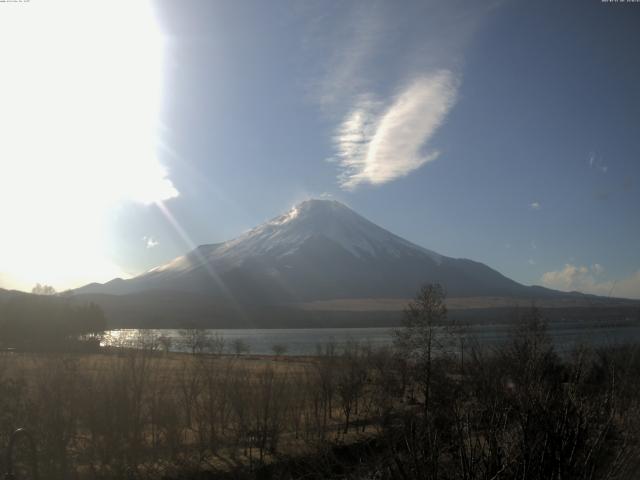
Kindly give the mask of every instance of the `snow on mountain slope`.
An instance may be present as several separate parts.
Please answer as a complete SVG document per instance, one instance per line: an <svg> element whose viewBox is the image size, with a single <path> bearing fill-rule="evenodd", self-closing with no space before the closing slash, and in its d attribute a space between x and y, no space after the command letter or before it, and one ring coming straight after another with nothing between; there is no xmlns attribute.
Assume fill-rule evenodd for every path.
<svg viewBox="0 0 640 480"><path fill-rule="evenodd" d="M424 253L438 263L442 260L440 255L410 243L365 219L344 205L336 201L308 200L292 208L289 212L259 226L239 237L221 245L210 254L207 259L226 266L238 266L247 258L267 255L282 258L295 252L305 242L313 237L319 236L329 239L357 257L370 256L385 254L398 257L409 251L413 253Z"/></svg>
<svg viewBox="0 0 640 480"><path fill-rule="evenodd" d="M400 257L407 254L414 255L426 255L437 263L441 263L443 256L411 243L372 223L338 201L318 200L307 200L295 206L288 212L258 226L232 240L219 244L203 245L186 255L177 258L166 264L149 270L146 274L156 274L162 272L186 272L208 264L220 271L224 271L241 266L249 259L268 256L278 259L284 259L298 251L305 242L315 237L322 237L335 243L358 258L385 255Z"/></svg>
<svg viewBox="0 0 640 480"><path fill-rule="evenodd" d="M421 284L428 282L442 282L452 295L515 295L524 293L526 288L482 264L468 260L445 257L401 238L367 220L339 202L326 200L308 200L297 205L288 212L262 224L234 239L220 244L203 245L184 255L132 279L104 285L92 285L78 289L77 293L129 293L150 290L171 290L194 291L213 297L225 297L242 302L283 303L338 298L411 297Z"/></svg>

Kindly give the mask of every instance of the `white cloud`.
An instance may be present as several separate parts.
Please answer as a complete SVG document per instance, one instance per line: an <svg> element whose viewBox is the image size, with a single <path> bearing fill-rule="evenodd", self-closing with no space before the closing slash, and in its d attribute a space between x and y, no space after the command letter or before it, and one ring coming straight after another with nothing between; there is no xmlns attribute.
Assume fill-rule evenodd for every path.
<svg viewBox="0 0 640 480"><path fill-rule="evenodd" d="M146 248L149 249L153 248L159 245L159 243L157 240L150 236L144 236L143 239L145 243Z"/></svg>
<svg viewBox="0 0 640 480"><path fill-rule="evenodd" d="M462 64L464 53L476 33L501 4L502 0L483 2L439 2L435 0L426 0L421 2L340 2L328 3L300 2L297 8L302 8L308 23L307 32L301 43L307 53L312 74L309 81L311 99L319 104L326 113L342 117L346 111L363 92L369 92L395 85L424 73L444 68L456 71ZM419 17L421 29L407 29L407 20ZM381 76L380 65L387 67L383 72L384 84L380 83Z"/></svg>
<svg viewBox="0 0 640 480"><path fill-rule="evenodd" d="M458 81L450 70L440 70L433 74L419 77L397 96L385 110L380 102L370 97L363 97L356 108L349 113L341 125L334 139L338 161L343 170L339 178L341 186L349 189L363 183L379 185L406 175L424 164L437 158L440 152L433 150L425 153L423 149L436 131L440 127L456 100Z"/></svg>
<svg viewBox="0 0 640 480"><path fill-rule="evenodd" d="M530 203L529 207L533 210L539 210L541 206L539 202L537 201L533 201L535 202Z"/></svg>
<svg viewBox="0 0 640 480"><path fill-rule="evenodd" d="M629 277L618 280L605 280L601 279L604 269L601 265L596 263L590 267L567 264L560 270L547 272L543 274L541 281L544 286L564 291L576 291L605 296L610 296L628 298L640 298L640 269Z"/></svg>
<svg viewBox="0 0 640 480"><path fill-rule="evenodd" d="M333 159L342 166L338 181L343 188L353 188L364 183L377 185L404 176L437 157L439 151L421 151L442 123L456 100L460 76L451 72L460 72L466 49L476 33L501 4L501 0L473 3L425 1L421 2L405 2L400 5L392 2L343 2L321 9L307 9L311 32L302 43L313 63L309 95L338 126L333 139L336 153ZM409 18L419 18L422 28L415 30L405 28Z"/></svg>

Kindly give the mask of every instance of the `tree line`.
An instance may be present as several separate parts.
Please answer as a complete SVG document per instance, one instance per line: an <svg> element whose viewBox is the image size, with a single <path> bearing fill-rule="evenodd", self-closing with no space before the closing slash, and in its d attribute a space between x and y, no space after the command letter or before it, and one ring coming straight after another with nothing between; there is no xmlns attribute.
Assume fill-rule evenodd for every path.
<svg viewBox="0 0 640 480"><path fill-rule="evenodd" d="M102 333L107 327L106 319L100 307L92 303L82 304L75 304L70 299L44 295L25 295L15 295L0 303L0 343L5 346L22 346L28 344L38 345L76 339L82 336Z"/></svg>

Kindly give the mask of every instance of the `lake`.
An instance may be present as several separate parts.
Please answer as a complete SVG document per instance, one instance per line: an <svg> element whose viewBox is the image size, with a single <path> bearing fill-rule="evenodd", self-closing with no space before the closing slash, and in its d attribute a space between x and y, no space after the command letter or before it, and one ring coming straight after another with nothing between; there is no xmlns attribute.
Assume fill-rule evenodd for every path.
<svg viewBox="0 0 640 480"><path fill-rule="evenodd" d="M393 340L393 328L313 328L309 329L218 329L204 330L210 336L224 339L225 352L233 353L232 343L240 339L247 345L251 354L266 355L273 354L272 346L277 345L284 345L288 355L312 355L316 353L318 346L335 345L338 351L350 342L356 342L376 348L390 345ZM589 344L595 346L620 345L632 343L640 343L640 324L631 322L616 326L593 323L552 323L549 327L550 333L558 351L566 351L580 344ZM124 329L108 331L102 345L135 347L146 341L163 337L170 339L170 350L178 352L191 351L181 330L163 329ZM474 325L466 327L466 336L477 341L483 346L496 346L507 341L512 330L511 325Z"/></svg>

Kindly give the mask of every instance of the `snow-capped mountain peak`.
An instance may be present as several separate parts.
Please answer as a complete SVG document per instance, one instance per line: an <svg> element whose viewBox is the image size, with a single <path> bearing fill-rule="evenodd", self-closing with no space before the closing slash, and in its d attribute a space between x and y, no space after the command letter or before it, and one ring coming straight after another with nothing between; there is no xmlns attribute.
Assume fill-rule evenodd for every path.
<svg viewBox="0 0 640 480"><path fill-rule="evenodd" d="M439 263L442 257L435 253L408 242L367 220L340 202L331 200L313 200L305 201L293 207L286 213L266 222L235 239L225 243L213 252L213 256L234 263L247 258L265 255L270 255L281 258L296 251L308 240L315 237L320 237L335 243L356 257L383 255L401 256L406 253L415 254L419 252L428 255L435 261Z"/></svg>
<svg viewBox="0 0 640 480"><path fill-rule="evenodd" d="M200 246L180 257L116 286L100 285L84 289L91 292L125 293L153 290L176 290L202 293L217 298L231 299L235 302L283 303L332 298L376 298L411 297L420 285L430 282L442 282L452 295L511 295L525 292L526 288L482 264L468 260L446 257L412 243L367 220L342 203L331 200L308 200L292 207L289 211L262 224L227 242Z"/></svg>

